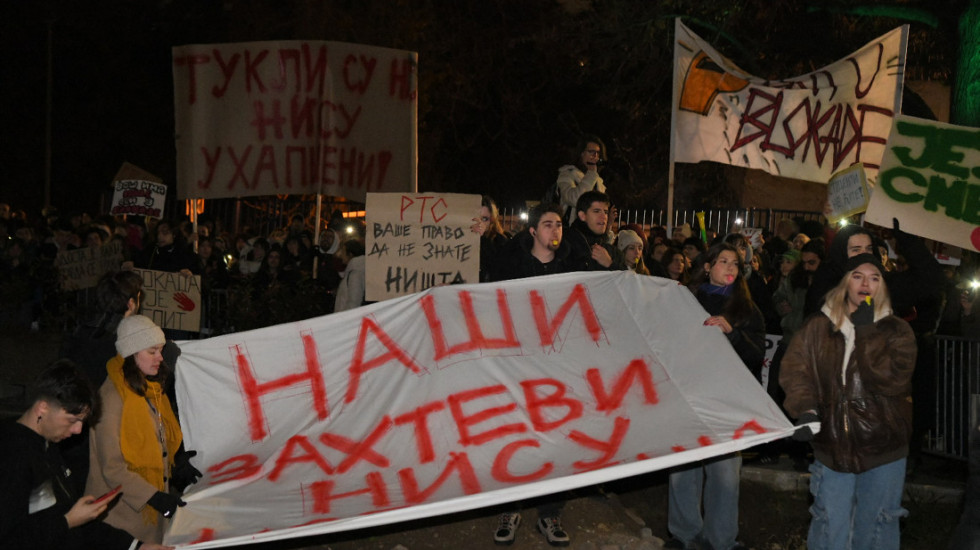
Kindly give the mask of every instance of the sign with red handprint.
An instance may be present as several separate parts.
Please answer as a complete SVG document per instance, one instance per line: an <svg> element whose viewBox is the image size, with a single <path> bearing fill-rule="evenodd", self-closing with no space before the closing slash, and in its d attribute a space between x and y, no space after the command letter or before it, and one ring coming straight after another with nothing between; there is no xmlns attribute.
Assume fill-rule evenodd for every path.
<svg viewBox="0 0 980 550"><path fill-rule="evenodd" d="M143 282L141 305L141 314L151 318L162 328L196 332L200 332L202 303L201 290L201 277L197 275L189 276L179 273L137 269L136 272L141 275Z"/></svg>

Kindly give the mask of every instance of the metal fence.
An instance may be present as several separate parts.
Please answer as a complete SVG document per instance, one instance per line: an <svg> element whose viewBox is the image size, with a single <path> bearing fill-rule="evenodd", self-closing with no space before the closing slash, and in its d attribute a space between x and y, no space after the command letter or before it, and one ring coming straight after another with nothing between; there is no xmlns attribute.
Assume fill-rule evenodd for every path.
<svg viewBox="0 0 980 550"><path fill-rule="evenodd" d="M787 210L743 208L723 208L707 210L693 209L674 210L672 227L687 223L693 228L698 228L698 213L703 211L705 227L716 230L720 236L744 228L760 228L773 231L779 220L786 218L808 221L812 220L820 221L822 214L818 212ZM618 211L618 224L614 222L613 227L633 223L640 225L647 231L654 225L666 226L668 217L666 209L637 209L623 208ZM501 210L502 222L505 230L515 233L521 230L526 219L527 209L505 208Z"/></svg>
<svg viewBox="0 0 980 550"><path fill-rule="evenodd" d="M968 458L969 438L971 430L978 425L978 407L980 407L980 340L975 340L950 336L938 336L937 341L935 422L928 434L927 448L930 452L964 460Z"/></svg>

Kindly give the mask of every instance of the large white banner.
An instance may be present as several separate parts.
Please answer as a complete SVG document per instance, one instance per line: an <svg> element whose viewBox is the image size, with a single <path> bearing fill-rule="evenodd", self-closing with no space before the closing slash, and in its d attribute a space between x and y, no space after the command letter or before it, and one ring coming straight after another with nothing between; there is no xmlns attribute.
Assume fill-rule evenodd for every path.
<svg viewBox="0 0 980 550"><path fill-rule="evenodd" d="M741 362L720 330L702 325L707 315L689 291L672 281L625 272L579 273L497 283L444 286L329 316L242 333L180 343L182 353L177 364L177 394L186 447L199 453L193 461L205 475L184 497L165 542L207 548L340 531L457 512L576 488L723 454L786 436L793 428Z"/></svg>
<svg viewBox="0 0 980 550"><path fill-rule="evenodd" d="M980 251L980 151L980 129L954 125L902 115L896 118L880 174L879 184L872 195L865 220L889 228L894 217L900 221L900 228L904 231L968 250Z"/></svg>
<svg viewBox="0 0 980 550"><path fill-rule="evenodd" d="M864 164L869 180L875 181L893 116L900 112L903 86L908 25L898 28L871 42L846 58L808 74L777 80L764 79L747 73L726 58L677 19L675 25L672 160L678 162L693 163L711 161L762 170L774 175L826 183L833 174L857 162Z"/></svg>
<svg viewBox="0 0 980 550"><path fill-rule="evenodd" d="M349 43L317 41L274 41L180 46L173 49L178 199L265 195L325 193L363 202L367 192L407 192L416 190L417 145L417 53Z"/></svg>

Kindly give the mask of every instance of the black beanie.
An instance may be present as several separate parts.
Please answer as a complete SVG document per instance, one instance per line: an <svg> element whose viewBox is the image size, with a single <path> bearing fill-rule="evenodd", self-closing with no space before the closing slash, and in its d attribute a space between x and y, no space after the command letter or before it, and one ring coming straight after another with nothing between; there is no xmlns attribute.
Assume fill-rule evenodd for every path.
<svg viewBox="0 0 980 550"><path fill-rule="evenodd" d="M880 274L885 275L885 270L880 260L876 255L868 253L863 253L852 257L848 258L845 264L845 272L849 272L861 265L868 263L873 265L878 269Z"/></svg>

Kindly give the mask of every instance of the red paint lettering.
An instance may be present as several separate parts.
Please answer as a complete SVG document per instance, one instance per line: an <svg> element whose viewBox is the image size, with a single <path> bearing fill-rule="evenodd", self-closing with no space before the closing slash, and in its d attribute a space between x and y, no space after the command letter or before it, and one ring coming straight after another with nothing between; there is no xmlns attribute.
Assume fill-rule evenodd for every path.
<svg viewBox="0 0 980 550"><path fill-rule="evenodd" d="M197 539L193 540L190 544L194 544L204 542L213 541L215 536L215 531L211 528L203 528L200 530L200 534Z"/></svg>
<svg viewBox="0 0 980 550"><path fill-rule="evenodd" d="M214 48L213 52L215 59L218 63L220 69L224 78L224 83L221 87L216 86L212 88L212 95L217 98L223 97L228 90L238 62L242 55L238 53L233 54L231 58L228 62L224 60L220 51Z"/></svg>
<svg viewBox="0 0 980 550"><path fill-rule="evenodd" d="M314 482L309 486L313 502L313 512L319 514L329 514L331 509L331 503L335 500L342 498L349 498L364 495L370 495L375 508L385 507L390 503L385 484L380 473L372 472L365 475L365 481L367 486L363 489L345 493L333 494L335 483L331 480Z"/></svg>
<svg viewBox="0 0 980 550"><path fill-rule="evenodd" d="M427 320L435 349L434 360L439 361L450 356L481 349L519 348L520 344L517 340L514 325L505 293L502 289L497 289L497 308L500 316L504 334L504 338L487 338L484 334L474 309L472 294L468 291L463 291L458 293L461 308L468 332L469 340L448 347L442 324L435 307L435 298L431 295L425 296L419 301Z"/></svg>
<svg viewBox="0 0 980 550"><path fill-rule="evenodd" d="M759 434L765 433L768 431L760 425L757 421L753 419L747 422L735 431L735 432L732 438L736 440L741 438L745 435L746 431L752 431Z"/></svg>
<svg viewBox="0 0 980 550"><path fill-rule="evenodd" d="M389 95L398 99L414 101L418 93L412 88L411 78L415 71L415 65L413 61L408 59L402 60L393 59L391 63L390 79L389 84Z"/></svg>
<svg viewBox="0 0 980 550"><path fill-rule="evenodd" d="M343 79L347 89L356 93L363 95L369 86L378 60L374 58L368 58L362 55L356 57L351 53L344 59L343 74ZM355 76L352 74L357 66L363 67L362 74Z"/></svg>
<svg viewBox="0 0 980 550"><path fill-rule="evenodd" d="M214 177L215 171L220 158L222 149L221 147L217 147L214 152L214 156L211 156L207 148L202 146L201 151L207 168L206 175L206 179L197 181L197 185L199 189L209 189Z"/></svg>
<svg viewBox="0 0 980 550"><path fill-rule="evenodd" d="M206 55L191 55L181 56L174 58L174 63L176 67L187 66L187 72L188 95L187 99L188 105L195 104L197 95L196 84L196 66L206 64L210 62L210 58Z"/></svg>
<svg viewBox="0 0 980 550"><path fill-rule="evenodd" d="M235 169L234 173L230 179L227 186L229 190L234 188L234 187L239 178L246 189L251 187L244 173L245 165L252 150L252 145L247 145L241 158L237 156L233 148L229 147L228 152Z"/></svg>
<svg viewBox="0 0 980 550"><path fill-rule="evenodd" d="M452 414L460 434L460 443L465 446L481 444L491 440L515 433L522 433L527 431L527 426L521 423L506 424L481 433L471 434L469 429L477 424L514 411L518 406L512 402L505 405L485 409L470 415L464 414L463 405L470 401L487 397L498 394L504 394L508 391L502 384L460 392L449 396L448 400Z"/></svg>
<svg viewBox="0 0 980 550"><path fill-rule="evenodd" d="M546 432L557 428L566 423L582 417L584 406L580 401L566 396L566 388L564 384L554 379L541 379L537 380L522 381L521 385L524 390L528 413L531 419L534 430L538 432ZM564 415L556 420L548 421L544 412L548 409L562 409L566 411ZM537 389L545 386L550 386L555 390L549 394L539 396Z"/></svg>
<svg viewBox="0 0 980 550"><path fill-rule="evenodd" d="M269 474L268 479L273 482L277 480L281 474L289 465L301 463L315 463L325 474L330 475L334 473L334 469L327 461L314 447L309 441L307 437L302 435L295 435L289 439L277 458L273 471ZM297 449L305 451L299 454L293 454Z"/></svg>
<svg viewBox="0 0 980 550"><path fill-rule="evenodd" d="M419 504L426 501L446 480L454 470L458 473L464 494L476 494L482 490L474 470L465 453L451 453L450 461L440 475L429 487L421 492L413 470L409 468L402 469L398 473L405 499L408 504Z"/></svg>
<svg viewBox="0 0 980 550"><path fill-rule="evenodd" d="M261 466L256 455L252 454L246 454L230 458L220 463L209 467L208 472L213 474L210 484L212 485L229 481L244 479L257 475L261 470Z"/></svg>
<svg viewBox="0 0 980 550"><path fill-rule="evenodd" d="M266 132L267 127L271 127L274 133L274 139L279 140L283 139L283 126L286 120L281 111L281 101L277 99L270 101L269 107L271 112L266 114L266 103L260 100L252 102L254 116L252 120L249 124L257 130L258 140L265 141L267 137Z"/></svg>
<svg viewBox="0 0 980 550"><path fill-rule="evenodd" d="M602 333L602 329L584 286L579 284L573 288L568 298L550 322L547 317L547 307L538 291L531 291L529 296L542 347L553 347L557 331L573 306L577 304L582 315L586 330L594 342L598 342Z"/></svg>
<svg viewBox="0 0 980 550"><path fill-rule="evenodd" d="M374 320L368 317L363 317L353 358L349 369L350 379L345 402L350 403L356 398L361 376L369 370L378 367L395 359L414 373L421 374L427 371L420 366L400 347L394 341L391 337L380 328ZM368 331L374 335L377 340L389 351L368 361L364 360L365 349Z"/></svg>
<svg viewBox="0 0 980 550"><path fill-rule="evenodd" d="M264 61L268 54L268 50L262 50L253 58L253 51L245 50L245 84L246 92L250 94L253 92L252 87L253 80L258 91L263 93L267 91L266 87L261 79L259 71L259 65Z"/></svg>
<svg viewBox="0 0 980 550"><path fill-rule="evenodd" d="M262 383L257 382L248 359L242 351L242 347L237 345L232 348L238 369L238 377L245 400L251 439L257 441L265 437L268 432L261 402L261 396L295 385L310 383L313 400L313 405L319 420L325 420L328 415L327 396L315 342L311 332L302 332L301 337L304 347L306 368L305 372L288 375L278 379Z"/></svg>
<svg viewBox="0 0 980 550"><path fill-rule="evenodd" d="M435 453L431 433L429 429L427 420L430 414L443 410L446 406L441 402L433 402L417 408L412 411L401 415L395 418L395 424L399 426L409 423L414 424L414 430L419 460L423 464L431 462L435 459Z"/></svg>
<svg viewBox="0 0 980 550"><path fill-rule="evenodd" d="M262 175L263 172L268 172L272 181L277 189L279 186L279 180L276 165L275 148L270 145L263 145L260 156L255 168L252 180L256 185L263 180Z"/></svg>
<svg viewBox="0 0 980 550"><path fill-rule="evenodd" d="M520 449L526 447L540 448L540 443L535 440L519 440L507 444L498 454L495 458L492 468L491 473L494 479L502 482L521 483L527 483L541 479L548 475L554 468L553 463L549 462L545 463L536 471L522 475L513 474L510 470L509 463L513 455Z"/></svg>
<svg viewBox="0 0 980 550"><path fill-rule="evenodd" d="M630 420L622 417L617 417L614 422L614 428L609 440L604 441L593 438L577 430L573 430L569 435L569 439L586 448L593 449L600 452L600 456L592 461L577 461L572 464L574 468L586 470L600 468L609 465L619 449L629 429Z"/></svg>
<svg viewBox="0 0 980 550"><path fill-rule="evenodd" d="M653 405L658 404L658 397L655 384L647 362L641 359L635 359L622 371L613 384L611 395L606 392L603 383L600 370L596 368L587 369L586 377L597 403L597 411L604 411L608 414L621 407L626 393L635 382L639 381L644 397L644 404Z"/></svg>
<svg viewBox="0 0 980 550"><path fill-rule="evenodd" d="M338 466L337 473L342 474L347 472L358 462L363 459L378 466L385 467L389 464L388 459L373 450L373 446L382 436L390 430L393 424L390 418L386 415L381 420L372 432L362 441L356 444L351 450L347 457Z"/></svg>

